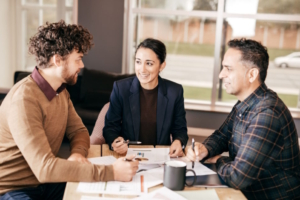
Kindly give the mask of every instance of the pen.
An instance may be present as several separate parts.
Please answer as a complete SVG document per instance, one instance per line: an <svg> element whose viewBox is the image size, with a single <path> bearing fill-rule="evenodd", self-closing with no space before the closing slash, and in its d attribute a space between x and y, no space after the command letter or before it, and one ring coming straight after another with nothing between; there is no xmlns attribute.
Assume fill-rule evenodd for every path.
<svg viewBox="0 0 300 200"><path fill-rule="evenodd" d="M136 160L134 158L130 160L131 159L127 159L125 156L124 161L129 161L130 162Z"/></svg>
<svg viewBox="0 0 300 200"><path fill-rule="evenodd" d="M124 140L123 143L125 144L134 145L138 144L142 144L142 142L138 141L134 141ZM116 141L116 143L120 142L121 141Z"/></svg>
<svg viewBox="0 0 300 200"><path fill-rule="evenodd" d="M194 138L192 138L192 149L194 152L194 142L195 144ZM194 168L194 161L192 161L192 168Z"/></svg>

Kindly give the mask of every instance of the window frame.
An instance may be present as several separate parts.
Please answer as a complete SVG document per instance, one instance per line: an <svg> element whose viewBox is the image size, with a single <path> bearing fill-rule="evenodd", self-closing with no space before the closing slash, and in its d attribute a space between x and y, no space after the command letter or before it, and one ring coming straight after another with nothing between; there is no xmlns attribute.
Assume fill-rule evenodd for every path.
<svg viewBox="0 0 300 200"><path fill-rule="evenodd" d="M216 19L215 47L214 52L213 81L212 88L211 100L206 102L198 100L185 99L185 108L188 110L195 110L219 112L229 113L232 107L232 103L218 102L217 91L218 90L217 86L219 82L218 76L221 68L221 60L220 56L222 41L222 35L223 21L227 18L247 18L259 20L263 20L281 22L300 22L300 15L290 14L269 14L265 13L249 14L244 14L228 13L224 11L226 0L218 0L218 6L216 11L208 11L194 10L190 11L176 10L170 10L154 8L141 8L139 4L141 0L125 0L124 19L123 46L123 54L122 73L130 73L131 60L131 51L134 46L133 43L132 38L134 27L134 16L143 14L153 16L161 15L159 16L178 15L192 17L204 17ZM299 96L297 108L290 108L293 117L300 118L300 93ZM137 31L139 26L137 22Z"/></svg>
<svg viewBox="0 0 300 200"><path fill-rule="evenodd" d="M78 22L78 0L73 0L73 7L69 6L66 6L66 0L57 0L56 6L48 4L42 4L43 0L39 0L39 4L34 4L26 3L25 5L25 0L15 0L16 10L15 8L16 16L16 20L15 18L16 24L16 53L17 57L16 66L16 70L25 71L31 71L35 66L26 66L26 56L25 52L28 52L27 48L26 33L26 17L23 11L32 10L39 10L39 26L43 25L43 11L46 9L51 10L55 10L56 14L56 21L62 19L66 20L67 12L72 11L73 16L72 17L72 22L70 23L77 24Z"/></svg>

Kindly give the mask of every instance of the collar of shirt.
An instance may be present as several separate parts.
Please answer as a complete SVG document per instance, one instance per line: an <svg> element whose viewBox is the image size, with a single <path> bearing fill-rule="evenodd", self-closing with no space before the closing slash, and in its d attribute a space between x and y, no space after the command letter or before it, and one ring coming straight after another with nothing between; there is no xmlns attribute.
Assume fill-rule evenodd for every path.
<svg viewBox="0 0 300 200"><path fill-rule="evenodd" d="M260 98L262 98L263 95L267 89L267 85L266 87L265 83L262 83L256 90L243 101L238 101L238 102L235 106L237 110L238 115L241 117L241 114L245 112L249 106L250 107L251 107L258 102Z"/></svg>
<svg viewBox="0 0 300 200"><path fill-rule="evenodd" d="M64 82L55 92L53 89L50 85L42 76L39 72L37 67L36 66L31 75L32 78L36 83L45 95L50 102L52 99L66 88L66 84Z"/></svg>

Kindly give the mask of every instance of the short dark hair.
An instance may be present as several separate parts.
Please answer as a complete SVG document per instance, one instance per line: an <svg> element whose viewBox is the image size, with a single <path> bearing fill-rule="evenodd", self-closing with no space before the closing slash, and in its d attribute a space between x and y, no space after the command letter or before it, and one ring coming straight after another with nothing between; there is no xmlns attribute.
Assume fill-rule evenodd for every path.
<svg viewBox="0 0 300 200"><path fill-rule="evenodd" d="M160 63L163 63L165 61L166 57L166 49L165 45L161 41L151 38L147 38L139 44L136 50L135 55L139 48L148 48L152 50L157 56L160 61Z"/></svg>
<svg viewBox="0 0 300 200"><path fill-rule="evenodd" d="M261 83L264 83L265 80L267 75L267 71L269 63L269 56L267 50L267 48L261 44L261 43L254 40L243 38L239 39L234 39L229 41L228 44L229 47L232 48L239 50L242 54L241 61L249 63L252 65L256 66L259 70L259 75Z"/></svg>
<svg viewBox="0 0 300 200"><path fill-rule="evenodd" d="M45 26L40 26L37 33L29 39L29 52L34 55L37 62L39 68L45 68L49 67L49 62L52 56L56 54L60 55L64 61L68 56L75 48L79 53L86 54L90 50L93 45L92 41L93 37L88 30L84 28L80 25L70 24L68 25L62 20L56 23L49 23L47 22Z"/></svg>

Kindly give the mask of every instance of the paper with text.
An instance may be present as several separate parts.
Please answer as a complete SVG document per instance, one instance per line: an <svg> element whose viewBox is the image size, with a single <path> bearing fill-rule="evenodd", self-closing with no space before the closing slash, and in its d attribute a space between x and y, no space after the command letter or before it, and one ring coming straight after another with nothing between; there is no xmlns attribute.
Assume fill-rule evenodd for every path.
<svg viewBox="0 0 300 200"><path fill-rule="evenodd" d="M141 165L145 164L163 164L168 161L170 160L169 152L169 148L128 148L127 155L132 155L133 153L136 157L135 156L135 160L139 160Z"/></svg>
<svg viewBox="0 0 300 200"><path fill-rule="evenodd" d="M96 193L111 194L132 195L139 195L143 193L147 193L149 188L162 183L162 180L159 179L149 174L142 174L140 175L136 175L134 176L132 181L130 182L109 181L107 182L80 182L78 185L77 191L79 192L88 193Z"/></svg>
<svg viewBox="0 0 300 200"><path fill-rule="evenodd" d="M128 198L109 198L103 197L89 196L83 196L82 195L81 200L123 200Z"/></svg>

